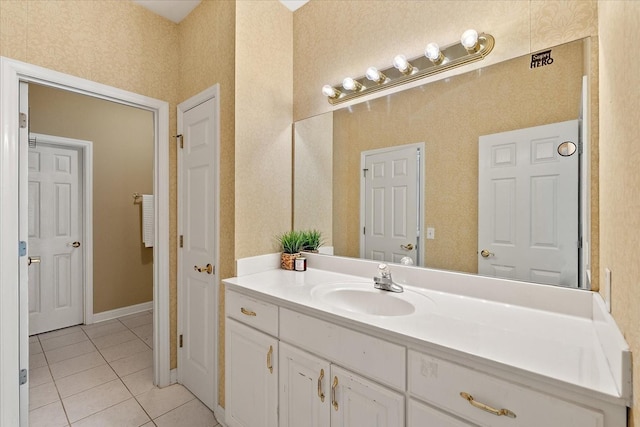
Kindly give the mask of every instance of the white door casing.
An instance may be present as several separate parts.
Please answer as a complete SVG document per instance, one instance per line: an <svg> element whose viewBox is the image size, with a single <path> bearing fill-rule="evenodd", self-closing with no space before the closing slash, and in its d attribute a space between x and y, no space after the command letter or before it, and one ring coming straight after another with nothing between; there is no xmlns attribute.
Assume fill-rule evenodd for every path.
<svg viewBox="0 0 640 427"><path fill-rule="evenodd" d="M30 258L39 257L40 261L29 266L29 334L32 335L83 323L84 318L83 313L83 249L76 245L84 244L83 232L82 197L82 170L81 153L77 149L46 144L35 139L35 146L29 149L29 228L28 254Z"/></svg>
<svg viewBox="0 0 640 427"><path fill-rule="evenodd" d="M578 148L578 120L563 122L479 137L478 274L578 288L578 234L579 226L578 199L579 177L578 171L579 150L567 158L558 154L558 145L565 141L572 141Z"/></svg>
<svg viewBox="0 0 640 427"><path fill-rule="evenodd" d="M360 257L374 260L399 263L404 256L411 257L416 265L424 265L423 239L421 226L423 217L422 194L423 161L421 153L424 153L424 143L419 143L362 152L361 157L362 172L361 189L361 222Z"/></svg>
<svg viewBox="0 0 640 427"><path fill-rule="evenodd" d="M154 113L155 140L154 149L154 177L156 245L154 252L154 383L164 387L170 383L169 300L169 152L168 146L169 103L4 57L0 57L0 171L0 287L0 343L0 371L17 375L21 368L28 369L28 301L27 258L19 254L19 241L28 241L28 205L27 201L28 181L28 141L27 128L20 128L20 82L31 82L67 90L148 110ZM0 425L28 426L28 383L22 386L13 381L0 381Z"/></svg>
<svg viewBox="0 0 640 427"><path fill-rule="evenodd" d="M179 126L183 147L179 152L179 232L183 243L179 250L178 331L182 345L178 353L178 380L212 410L217 410L217 298L219 277L216 270L218 259L219 188L218 183L219 170L218 151L219 142L218 99L217 87L178 106Z"/></svg>

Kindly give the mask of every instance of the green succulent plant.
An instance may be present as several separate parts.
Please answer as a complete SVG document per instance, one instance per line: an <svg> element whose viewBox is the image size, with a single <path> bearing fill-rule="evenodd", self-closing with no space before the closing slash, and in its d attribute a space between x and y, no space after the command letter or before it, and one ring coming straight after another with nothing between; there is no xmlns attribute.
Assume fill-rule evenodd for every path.
<svg viewBox="0 0 640 427"><path fill-rule="evenodd" d="M294 254L299 252L303 249L305 240L303 233L299 231L291 230L280 235L276 237L283 253Z"/></svg>
<svg viewBox="0 0 640 427"><path fill-rule="evenodd" d="M306 230L301 232L303 239L303 245L302 250L311 251L317 251L320 246L324 243L321 232L315 229L311 230Z"/></svg>

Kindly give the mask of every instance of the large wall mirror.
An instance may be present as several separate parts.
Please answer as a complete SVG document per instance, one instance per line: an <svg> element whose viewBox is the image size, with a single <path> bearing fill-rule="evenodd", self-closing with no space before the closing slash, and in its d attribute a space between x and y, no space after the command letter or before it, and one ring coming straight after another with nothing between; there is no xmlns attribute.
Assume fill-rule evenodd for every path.
<svg viewBox="0 0 640 427"><path fill-rule="evenodd" d="M597 251L589 237L594 226L590 217L589 192L598 182L590 182L590 171L597 156L597 143L590 128L588 89L595 66L589 38L546 49L544 64L530 54L296 122L294 128L294 229L315 228L323 232L335 255L385 260L391 262L412 262L417 266L502 277L590 290L587 272Z"/></svg>

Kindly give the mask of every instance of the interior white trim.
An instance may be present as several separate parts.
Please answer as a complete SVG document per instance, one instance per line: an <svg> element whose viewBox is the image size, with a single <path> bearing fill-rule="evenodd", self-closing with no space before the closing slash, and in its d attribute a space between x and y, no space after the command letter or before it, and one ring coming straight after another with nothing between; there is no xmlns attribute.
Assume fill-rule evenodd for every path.
<svg viewBox="0 0 640 427"><path fill-rule="evenodd" d="M31 82L62 89L148 110L154 112L154 186L156 219L155 224L156 243L154 253L154 382L161 387L170 384L169 295L169 150L168 146L169 106L166 102L8 58L0 57L0 169L0 277L0 343L0 370L3 374L3 379L0 383L0 425L26 425L27 420L20 418L20 387L11 372L17 376L21 366L19 357L21 340L20 325L21 306L25 309L25 298L20 299L19 294L26 286L25 274L20 272L22 268L26 273L26 257L19 257L18 250L20 215L15 207L19 205L19 165L25 156L20 157L19 140L19 81Z"/></svg>
<svg viewBox="0 0 640 427"><path fill-rule="evenodd" d="M82 160L82 201L83 233L82 239L83 263L83 279L84 320L85 324L90 324L94 322L93 313L93 142L89 141L36 133L31 132L28 137L34 137L39 141L45 143L59 146L70 147L79 149Z"/></svg>
<svg viewBox="0 0 640 427"><path fill-rule="evenodd" d="M93 322L96 323L105 321L142 312L154 309L153 308L153 301L150 301L142 303L110 310L98 313L93 315Z"/></svg>
<svg viewBox="0 0 640 427"><path fill-rule="evenodd" d="M215 157L214 162L216 173L214 190L215 194L215 203L214 234L216 243L214 264L217 268L214 283L213 318L218 320L218 299L220 284L219 272L220 246L220 158L220 85L216 84L195 95L179 104L177 108L177 124L178 134L183 134L183 117L185 112L213 98L215 104L214 119L216 127ZM181 171L183 158L181 150L178 150L177 162L178 206L178 235L182 235L184 227L183 218L182 189L183 184ZM214 374L214 402L217 408L219 404L218 383L218 352L219 348L218 332L215 336L214 366L216 367ZM181 281L183 265L182 254L178 244L177 252L178 256L177 275L178 279L177 288L178 300L181 301ZM178 301L177 335L182 331L183 321L183 314ZM177 381L182 381L180 366L178 362L177 375ZM178 361L181 354L180 348L178 348Z"/></svg>

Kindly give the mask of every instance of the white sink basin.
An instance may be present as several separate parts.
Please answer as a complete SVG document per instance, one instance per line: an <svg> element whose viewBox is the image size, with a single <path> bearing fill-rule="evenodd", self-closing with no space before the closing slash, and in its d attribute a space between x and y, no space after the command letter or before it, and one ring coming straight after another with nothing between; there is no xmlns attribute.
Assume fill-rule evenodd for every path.
<svg viewBox="0 0 640 427"><path fill-rule="evenodd" d="M397 293L375 289L372 283L368 284L358 283L336 283L338 284L319 285L312 289L311 294L313 298L339 309L357 313L379 316L404 316L412 314L416 311L416 305L433 304L432 300L425 296L406 289L401 293Z"/></svg>

